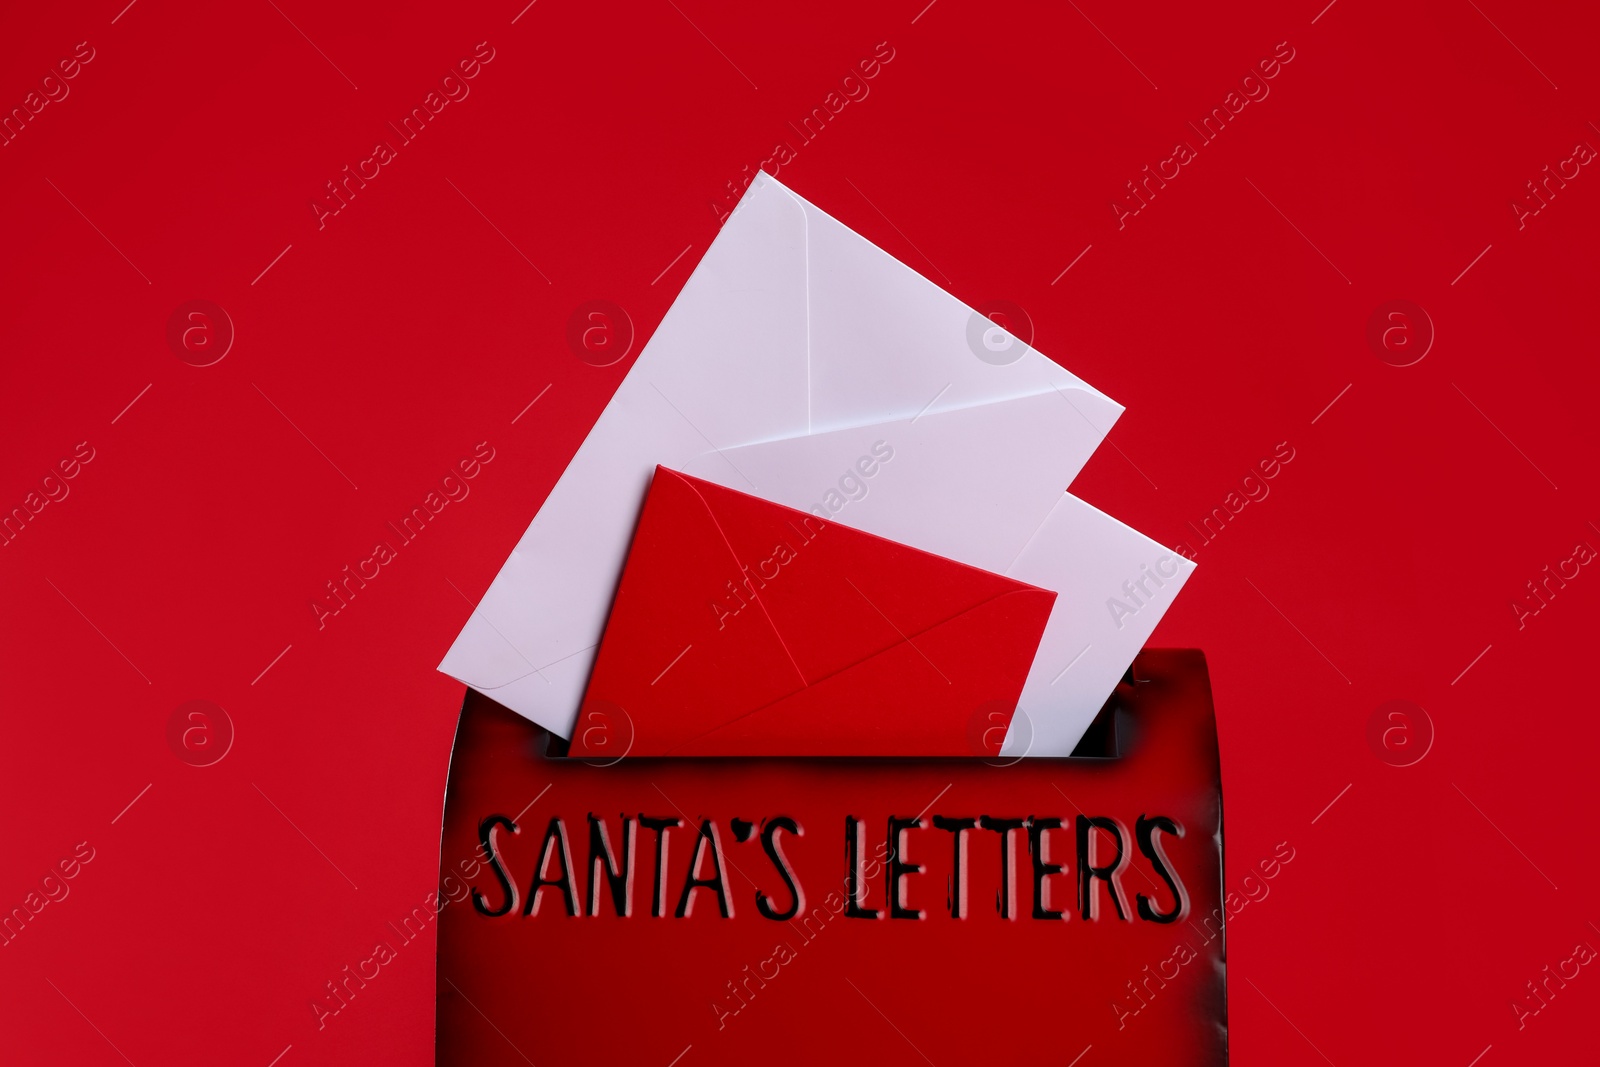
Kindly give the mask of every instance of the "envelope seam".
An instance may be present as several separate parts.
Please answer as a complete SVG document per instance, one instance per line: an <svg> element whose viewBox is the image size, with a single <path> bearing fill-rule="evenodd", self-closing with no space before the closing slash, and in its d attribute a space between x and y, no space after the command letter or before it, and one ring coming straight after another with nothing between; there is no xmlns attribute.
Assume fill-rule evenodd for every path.
<svg viewBox="0 0 1600 1067"><path fill-rule="evenodd" d="M868 428L904 424L924 418L935 419L944 416L977 410L1015 402L1047 397L1054 391L1066 398L1060 387L1048 382L1048 387L1007 397L987 399L931 411L918 412L908 417L878 418L832 427L816 432L810 429L806 432L742 442L721 448L713 445L713 450L731 464L726 454L753 448L836 433L844 433ZM1068 404L1093 432L1103 440L1105 435L1068 399ZM1096 396L1115 407L1117 403L1086 386L1074 390L1092 396Z"/></svg>
<svg viewBox="0 0 1600 1067"><path fill-rule="evenodd" d="M807 381L806 386L807 410L807 435L811 434L813 426L812 413L812 370L811 347L812 326L809 246L810 226L810 215L804 201L780 183L773 181L772 183L799 206L802 218L803 275L805 296L806 356Z"/></svg>
<svg viewBox="0 0 1600 1067"><path fill-rule="evenodd" d="M694 485L686 478L669 471L674 475L700 502L713 526L738 567L745 566L738 553L727 536L709 503ZM751 597L761 609L771 631L795 670L803 688L807 688L811 684L798 664L760 596L751 589Z"/></svg>

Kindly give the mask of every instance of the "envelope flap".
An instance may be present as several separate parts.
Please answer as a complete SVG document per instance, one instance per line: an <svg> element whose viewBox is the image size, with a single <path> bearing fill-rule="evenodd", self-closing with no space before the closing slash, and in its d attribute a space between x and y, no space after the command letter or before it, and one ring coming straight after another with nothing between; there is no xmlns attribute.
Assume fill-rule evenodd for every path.
<svg viewBox="0 0 1600 1067"><path fill-rule="evenodd" d="M805 213L812 431L822 431L872 420L909 418L924 410L939 411L1063 389L1078 394L1100 429L1085 458L1121 412L1120 406L932 281L764 174L752 185L747 202L778 194L792 199Z"/></svg>
<svg viewBox="0 0 1600 1067"><path fill-rule="evenodd" d="M738 565L730 580L714 591L710 607L724 633L748 610L771 624L808 686L999 596L1031 589L1026 583L948 559L750 495L662 469L657 471L658 484L682 483L704 502Z"/></svg>

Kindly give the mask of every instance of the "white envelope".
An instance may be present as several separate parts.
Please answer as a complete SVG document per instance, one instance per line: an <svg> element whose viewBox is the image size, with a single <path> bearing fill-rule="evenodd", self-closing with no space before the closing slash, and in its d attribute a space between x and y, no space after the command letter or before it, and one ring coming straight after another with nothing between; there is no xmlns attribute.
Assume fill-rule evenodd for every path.
<svg viewBox="0 0 1600 1067"><path fill-rule="evenodd" d="M1194 569L1196 564L1067 493L1062 495L1035 536L1004 574L1058 593L1000 755L1069 755Z"/></svg>
<svg viewBox="0 0 1600 1067"><path fill-rule="evenodd" d="M1122 411L1120 406L764 174L751 184L440 665L441 670L563 737L570 735L651 472L659 463L993 571L1032 566L1042 573L1117 566L1161 548L1091 509L1099 526L1062 502L1063 492ZM1125 623L1055 684L1037 689L1040 705L1027 711L1038 738L1080 733L1116 682L1090 666L1121 657L1118 676L1143 643ZM1094 628L1075 624L1092 607L1059 598L1045 640L1058 628L1069 643Z"/></svg>

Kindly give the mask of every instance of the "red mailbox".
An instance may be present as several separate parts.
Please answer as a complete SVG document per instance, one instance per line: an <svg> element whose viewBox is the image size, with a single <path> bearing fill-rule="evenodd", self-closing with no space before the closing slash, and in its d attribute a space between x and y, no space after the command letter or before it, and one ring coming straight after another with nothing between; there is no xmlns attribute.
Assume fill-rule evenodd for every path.
<svg viewBox="0 0 1600 1067"><path fill-rule="evenodd" d="M1227 1062L1220 777L1214 718L1203 654L1193 650L1145 650L1071 758L569 757L565 743L473 691L463 707L447 795L439 898L438 1059L441 1064L797 1064L840 1063L1213 1065Z"/></svg>

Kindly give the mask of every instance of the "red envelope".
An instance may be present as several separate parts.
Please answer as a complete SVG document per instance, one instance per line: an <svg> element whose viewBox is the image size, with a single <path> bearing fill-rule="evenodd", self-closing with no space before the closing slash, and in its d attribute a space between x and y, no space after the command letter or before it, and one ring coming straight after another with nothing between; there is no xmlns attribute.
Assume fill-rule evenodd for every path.
<svg viewBox="0 0 1600 1067"><path fill-rule="evenodd" d="M670 755L861 755L956 756L993 755L1008 724L1057 594L657 466L596 660L570 750L573 756Z"/></svg>

